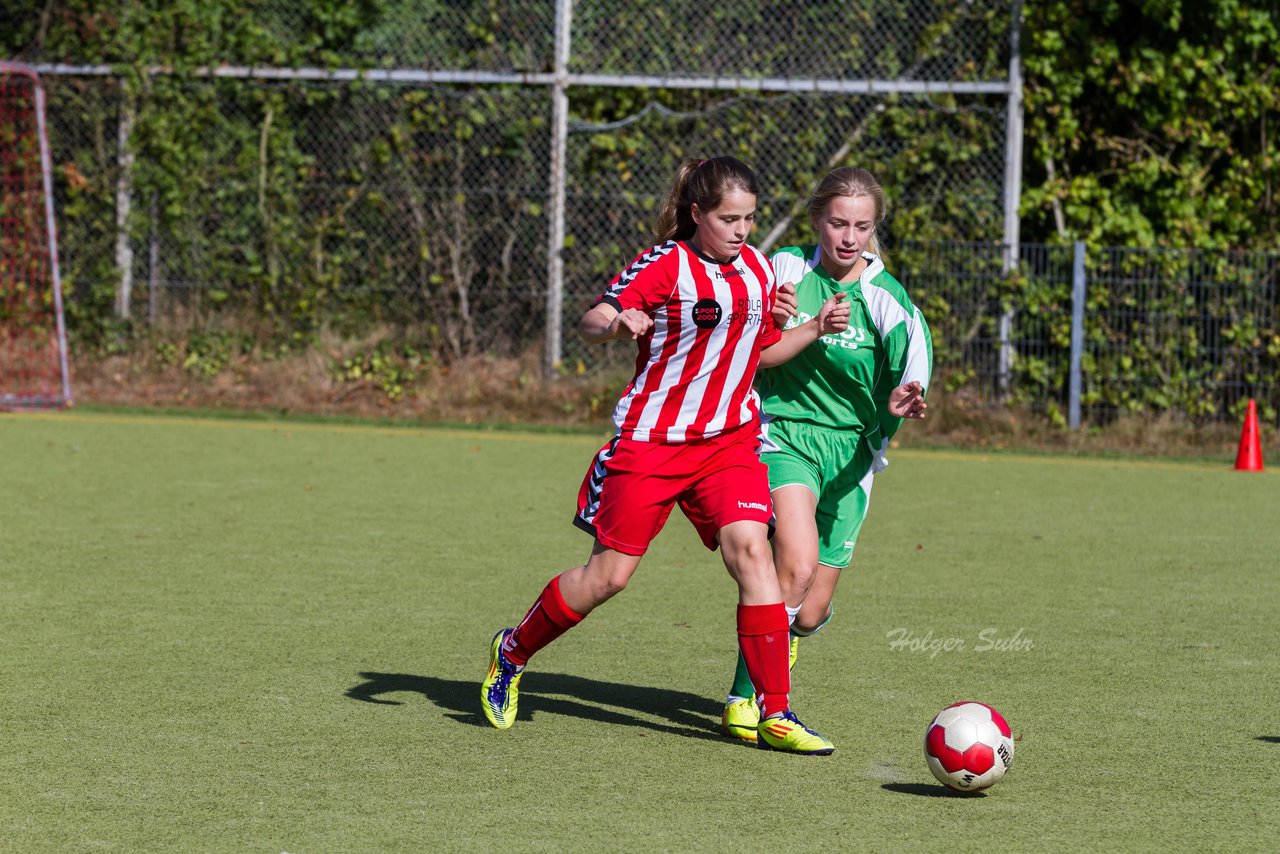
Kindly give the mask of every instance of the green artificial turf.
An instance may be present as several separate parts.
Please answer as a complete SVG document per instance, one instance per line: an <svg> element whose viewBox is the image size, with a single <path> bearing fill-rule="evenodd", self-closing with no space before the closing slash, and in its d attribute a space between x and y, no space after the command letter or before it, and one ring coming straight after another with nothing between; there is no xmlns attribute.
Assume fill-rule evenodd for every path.
<svg viewBox="0 0 1280 854"><path fill-rule="evenodd" d="M791 757L747 748L718 735L719 714L735 659L734 584L677 512L626 591L533 660L522 684L519 723L506 733L488 728L478 706L492 632L517 621L550 576L585 559L590 540L569 524L579 481L601 437L75 413L0 416L0 851L545 851L1271 849L1280 827L1275 771L1280 764L1280 478L1215 465L901 451L876 485L870 515L828 628L802 643L792 698L801 718L836 741L832 758ZM1001 709L1020 739L1011 773L982 797L949 796L931 777L921 756L924 727L942 706L970 698Z"/></svg>

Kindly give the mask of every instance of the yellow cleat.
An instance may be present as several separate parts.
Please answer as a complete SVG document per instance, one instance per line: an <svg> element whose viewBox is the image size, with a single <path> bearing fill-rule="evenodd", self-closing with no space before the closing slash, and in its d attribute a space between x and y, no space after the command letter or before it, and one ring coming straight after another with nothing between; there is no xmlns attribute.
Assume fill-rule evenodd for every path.
<svg viewBox="0 0 1280 854"><path fill-rule="evenodd" d="M482 706L485 716L492 725L499 729L507 729L513 725L517 717L518 686L523 669L510 662L502 652L502 642L514 629L502 629L494 636L491 646L491 665L482 686Z"/></svg>
<svg viewBox="0 0 1280 854"><path fill-rule="evenodd" d="M780 715L767 718L759 722L757 746L764 749L808 755L831 755L835 748L831 741L806 726L789 710Z"/></svg>
<svg viewBox="0 0 1280 854"><path fill-rule="evenodd" d="M744 699L736 699L726 704L722 717L722 731L729 737L752 743L756 742L758 737L757 731L760 720L760 712L755 696Z"/></svg>
<svg viewBox="0 0 1280 854"><path fill-rule="evenodd" d="M798 652L799 636L791 635L789 645L789 670L793 670L798 656Z"/></svg>

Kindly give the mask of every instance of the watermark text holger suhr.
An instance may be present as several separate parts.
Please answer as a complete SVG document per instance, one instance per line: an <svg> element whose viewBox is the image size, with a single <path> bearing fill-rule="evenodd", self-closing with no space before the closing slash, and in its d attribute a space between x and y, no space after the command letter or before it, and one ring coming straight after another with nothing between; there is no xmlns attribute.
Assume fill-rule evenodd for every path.
<svg viewBox="0 0 1280 854"><path fill-rule="evenodd" d="M955 652L969 650L976 652L1019 652L1033 650L1033 640L1025 634L1024 628L1020 627L1011 635L1004 634L998 627L986 627L977 632L975 643L971 647L966 638L957 636L946 637L936 636L931 628L921 636L907 627L897 627L886 633L890 650L897 652L928 653L931 659L942 652Z"/></svg>

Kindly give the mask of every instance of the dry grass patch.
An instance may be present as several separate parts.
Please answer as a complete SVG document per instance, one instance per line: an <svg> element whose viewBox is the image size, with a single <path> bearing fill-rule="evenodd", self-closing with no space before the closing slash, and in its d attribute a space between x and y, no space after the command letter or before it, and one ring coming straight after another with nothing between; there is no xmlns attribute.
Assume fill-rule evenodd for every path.
<svg viewBox="0 0 1280 854"><path fill-rule="evenodd" d="M216 372L184 351L161 348L75 361L72 387L78 402L115 406L173 408L362 417L411 421L610 429L610 413L630 374L624 369L590 376L546 379L536 351L517 358L469 357L450 364L388 351L377 362L372 358L377 338L362 341L327 340L318 348L278 357L230 348ZM930 396L929 418L905 425L895 440L895 446L940 446L982 449L1234 459L1240 435L1240 424L1218 423L1196 426L1168 414L1154 417L1125 416L1105 425L1093 424L1076 431L1063 430L1038 413L987 402L964 392L947 393L938 387ZM1264 458L1280 463L1280 445L1274 425L1263 424Z"/></svg>

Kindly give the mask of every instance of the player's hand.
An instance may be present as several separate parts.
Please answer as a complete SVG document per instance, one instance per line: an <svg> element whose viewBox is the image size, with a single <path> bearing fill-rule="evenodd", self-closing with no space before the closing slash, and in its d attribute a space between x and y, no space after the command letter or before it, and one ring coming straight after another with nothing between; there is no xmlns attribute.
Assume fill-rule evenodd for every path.
<svg viewBox="0 0 1280 854"><path fill-rule="evenodd" d="M648 333L653 326L653 320L649 315L638 309L630 308L619 313L610 324L609 331L612 338L624 340L628 339L635 340Z"/></svg>
<svg viewBox="0 0 1280 854"><path fill-rule="evenodd" d="M794 283L787 282L779 285L776 291L775 302L771 314L775 327L781 329L785 327L787 322L798 313L798 301Z"/></svg>
<svg viewBox="0 0 1280 854"><path fill-rule="evenodd" d="M891 392L888 403L888 408L891 415L902 418L924 419L927 406L924 400L924 389L918 381L912 381L896 388Z"/></svg>
<svg viewBox="0 0 1280 854"><path fill-rule="evenodd" d="M818 336L822 336L842 332L848 328L850 315L850 305L844 301L847 292L839 292L827 300L820 309L816 319L818 326Z"/></svg>

